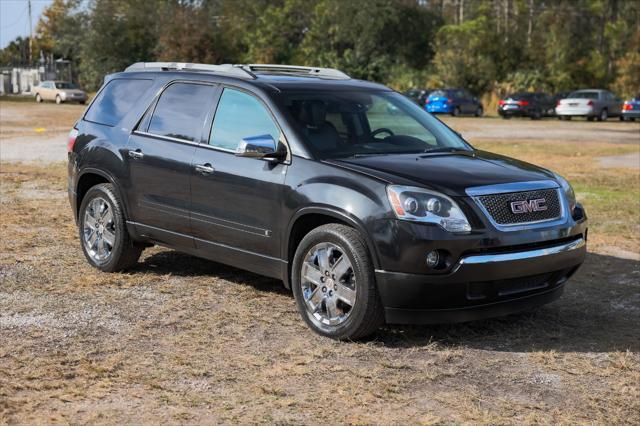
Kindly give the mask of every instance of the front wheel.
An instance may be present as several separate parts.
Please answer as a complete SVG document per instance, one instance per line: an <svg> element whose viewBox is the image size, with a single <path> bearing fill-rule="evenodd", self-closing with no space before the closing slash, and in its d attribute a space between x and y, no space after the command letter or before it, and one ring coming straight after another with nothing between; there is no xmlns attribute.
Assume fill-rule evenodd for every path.
<svg viewBox="0 0 640 426"><path fill-rule="evenodd" d="M42 103L43 101L41 96L38 92L38 94L36 94L35 99L37 103Z"/></svg>
<svg viewBox="0 0 640 426"><path fill-rule="evenodd" d="M61 103L62 105L62 99L58 94L55 99L56 104L60 105Z"/></svg>
<svg viewBox="0 0 640 426"><path fill-rule="evenodd" d="M339 224L327 224L313 230L302 239L295 253L292 269L292 287L299 312L309 327L317 333L327 337L341 340L362 338L374 332L384 321L383 310L375 282L374 272L367 247L359 233L355 229Z"/></svg>
<svg viewBox="0 0 640 426"><path fill-rule="evenodd" d="M476 110L475 115L477 117L481 117L483 114L483 109L482 107L478 107Z"/></svg>
<svg viewBox="0 0 640 426"><path fill-rule="evenodd" d="M109 184L99 184L89 189L81 203L78 220L81 245L85 256L91 265L105 272L115 272L125 270L136 264L142 252L142 247L136 244L131 240L127 230L121 201L113 185Z"/></svg>

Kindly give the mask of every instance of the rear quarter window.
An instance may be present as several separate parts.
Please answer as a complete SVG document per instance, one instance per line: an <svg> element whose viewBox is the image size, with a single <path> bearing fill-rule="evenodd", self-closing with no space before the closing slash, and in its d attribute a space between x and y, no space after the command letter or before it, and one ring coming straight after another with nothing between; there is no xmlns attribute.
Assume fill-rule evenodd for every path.
<svg viewBox="0 0 640 426"><path fill-rule="evenodd" d="M113 79L101 90L85 115L85 120L92 122L109 126L115 126L133 107L136 103L152 85L153 80L143 79Z"/></svg>

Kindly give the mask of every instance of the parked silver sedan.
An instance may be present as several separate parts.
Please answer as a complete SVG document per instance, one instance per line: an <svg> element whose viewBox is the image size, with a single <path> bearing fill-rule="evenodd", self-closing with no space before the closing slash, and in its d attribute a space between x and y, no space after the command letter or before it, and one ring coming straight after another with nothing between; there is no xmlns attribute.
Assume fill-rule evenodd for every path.
<svg viewBox="0 0 640 426"><path fill-rule="evenodd" d="M561 119L569 120L575 116L581 116L586 117L590 122L597 118L600 121L606 121L609 117L621 115L621 108L622 100L618 98L612 93L608 91L599 89L588 89L572 92L567 98L559 100L555 109L556 115Z"/></svg>
<svg viewBox="0 0 640 426"><path fill-rule="evenodd" d="M54 101L58 104L65 102L77 102L83 104L87 101L88 97L85 91L81 90L73 82L59 81L44 81L34 88L35 100L39 103L48 100Z"/></svg>

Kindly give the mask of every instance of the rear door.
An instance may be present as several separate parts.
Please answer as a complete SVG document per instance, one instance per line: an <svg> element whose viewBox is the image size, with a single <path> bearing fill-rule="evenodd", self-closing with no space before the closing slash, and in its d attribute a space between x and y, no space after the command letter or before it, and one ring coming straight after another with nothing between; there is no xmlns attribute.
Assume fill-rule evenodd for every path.
<svg viewBox="0 0 640 426"><path fill-rule="evenodd" d="M192 160L199 142L217 90L216 85L188 82L174 82L166 87L155 103L147 112L137 129L132 133L127 146L127 158L132 186L129 190L130 217L135 223L140 233L162 243L193 248L193 240L191 236L190 209L190 178L192 171Z"/></svg>
<svg viewBox="0 0 640 426"><path fill-rule="evenodd" d="M280 275L280 236L285 225L281 218L284 184L288 162L271 162L254 158L235 157L234 152L241 139L268 134L275 140L285 144L283 135L268 107L254 95L239 89L226 87L222 93L216 109L210 134L197 149L194 158L194 172L191 178L192 207L192 226L196 246L204 255L226 263L268 275L276 276Z"/></svg>

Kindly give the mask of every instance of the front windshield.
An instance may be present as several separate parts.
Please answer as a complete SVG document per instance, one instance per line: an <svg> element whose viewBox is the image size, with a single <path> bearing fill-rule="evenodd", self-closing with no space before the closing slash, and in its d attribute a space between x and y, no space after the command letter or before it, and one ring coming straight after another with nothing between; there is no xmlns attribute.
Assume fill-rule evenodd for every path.
<svg viewBox="0 0 640 426"><path fill-rule="evenodd" d="M409 153L421 153L446 150L469 150L473 149L448 127L399 93L389 91L369 92L321 92L284 93L284 103L298 125L308 144L320 158L341 158L358 156Z"/></svg>
<svg viewBox="0 0 640 426"><path fill-rule="evenodd" d="M76 89L76 88L75 84L67 82L56 82L55 85L57 89Z"/></svg>

